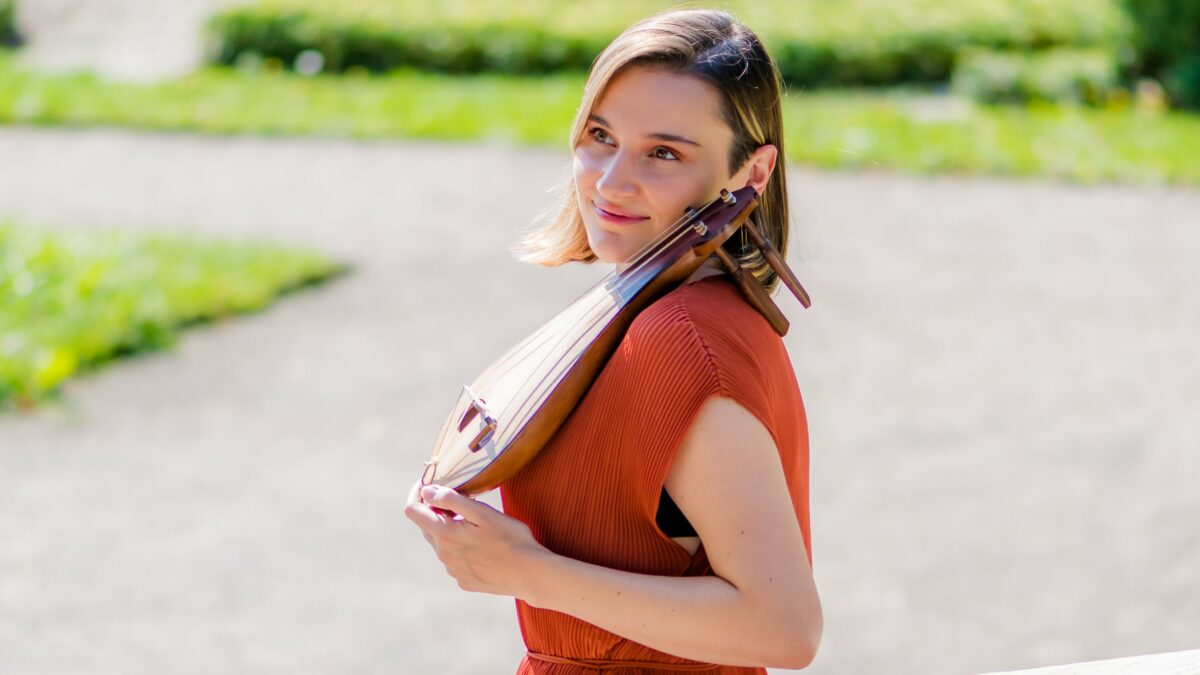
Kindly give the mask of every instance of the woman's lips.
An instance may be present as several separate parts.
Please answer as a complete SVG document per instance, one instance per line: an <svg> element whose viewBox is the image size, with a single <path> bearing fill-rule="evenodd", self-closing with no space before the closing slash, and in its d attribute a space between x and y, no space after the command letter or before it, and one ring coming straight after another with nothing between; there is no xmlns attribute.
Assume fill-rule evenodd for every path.
<svg viewBox="0 0 1200 675"><path fill-rule="evenodd" d="M595 207L598 214L602 219L612 223L623 224L628 224L641 221L649 218L645 216L635 216L623 215L607 211L593 202L593 206Z"/></svg>

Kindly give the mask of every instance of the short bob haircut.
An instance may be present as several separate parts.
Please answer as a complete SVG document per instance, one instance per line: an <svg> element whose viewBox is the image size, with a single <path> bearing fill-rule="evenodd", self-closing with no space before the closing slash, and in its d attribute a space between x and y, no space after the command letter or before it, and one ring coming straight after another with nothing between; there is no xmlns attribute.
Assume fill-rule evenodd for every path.
<svg viewBox="0 0 1200 675"><path fill-rule="evenodd" d="M783 257L787 257L789 216L782 128L781 85L777 68L756 35L727 13L711 10L680 10L659 14L634 24L609 44L593 63L571 131L571 148L578 146L592 110L613 78L628 67L648 67L695 77L713 86L721 97L722 116L734 134L729 159L730 176L737 172L757 148L770 143L778 148L779 158L752 220ZM512 249L520 261L554 267L570 261L592 262L598 259L588 244L573 180L568 176L557 200ZM722 246L769 291L774 291L779 282L773 270L743 232L740 237L730 237Z"/></svg>

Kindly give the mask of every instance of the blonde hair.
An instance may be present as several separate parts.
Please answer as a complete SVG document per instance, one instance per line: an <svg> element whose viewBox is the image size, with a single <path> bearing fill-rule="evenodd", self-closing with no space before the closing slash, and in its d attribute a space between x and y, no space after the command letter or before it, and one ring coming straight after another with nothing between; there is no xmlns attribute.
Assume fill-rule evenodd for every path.
<svg viewBox="0 0 1200 675"><path fill-rule="evenodd" d="M730 176L738 171L758 147L769 144L778 147L779 159L751 220L783 256L787 254L789 219L782 129L781 86L778 69L755 34L727 13L713 10L676 10L656 15L631 26L606 47L593 63L571 131L571 148L579 143L593 109L610 82L624 69L637 66L652 67L698 78L714 87L721 99L721 114L734 134L729 160ZM554 203L512 249L520 261L554 267L571 261L592 262L598 259L588 244L573 180L568 176ZM744 233L726 240L724 248L770 292L779 284L775 273Z"/></svg>

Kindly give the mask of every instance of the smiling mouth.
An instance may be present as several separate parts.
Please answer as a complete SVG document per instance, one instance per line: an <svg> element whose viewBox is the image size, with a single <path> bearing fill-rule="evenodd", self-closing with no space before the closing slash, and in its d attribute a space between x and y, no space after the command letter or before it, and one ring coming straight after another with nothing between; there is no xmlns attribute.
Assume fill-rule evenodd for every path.
<svg viewBox="0 0 1200 675"><path fill-rule="evenodd" d="M600 207L593 202L593 206L602 219L616 223L632 223L648 219L648 216L629 216L610 212Z"/></svg>

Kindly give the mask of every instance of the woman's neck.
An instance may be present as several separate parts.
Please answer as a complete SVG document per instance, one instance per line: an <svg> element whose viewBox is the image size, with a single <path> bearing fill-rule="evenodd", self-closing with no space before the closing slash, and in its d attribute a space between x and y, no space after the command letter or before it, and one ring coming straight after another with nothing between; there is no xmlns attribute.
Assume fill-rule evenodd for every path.
<svg viewBox="0 0 1200 675"><path fill-rule="evenodd" d="M726 274L727 272L720 260L714 256L707 259L683 284L688 284L693 283L705 278L722 274Z"/></svg>

